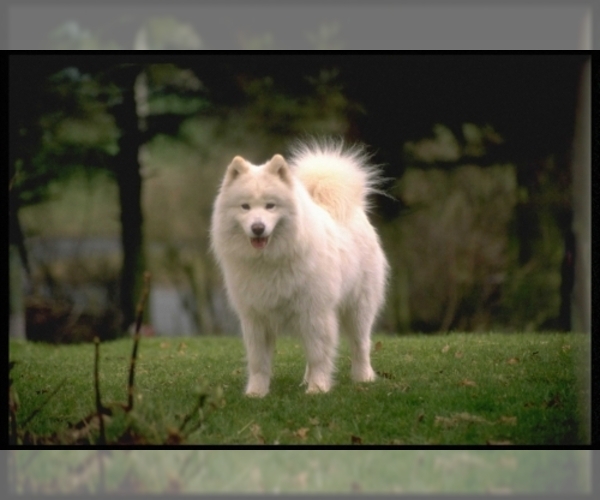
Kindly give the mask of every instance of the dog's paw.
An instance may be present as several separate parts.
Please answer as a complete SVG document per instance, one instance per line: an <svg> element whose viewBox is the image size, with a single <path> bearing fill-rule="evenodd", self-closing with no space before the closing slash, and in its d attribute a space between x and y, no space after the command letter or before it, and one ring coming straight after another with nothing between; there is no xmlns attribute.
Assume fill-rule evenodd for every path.
<svg viewBox="0 0 600 500"><path fill-rule="evenodd" d="M377 377L375 372L371 367L367 367L369 368L354 371L354 369L352 373L352 379L356 382L370 382L375 381Z"/></svg>
<svg viewBox="0 0 600 500"><path fill-rule="evenodd" d="M249 397L254 397L261 398L265 396L269 391L269 380L258 377L249 381L245 393L245 395Z"/></svg>
<svg viewBox="0 0 600 500"><path fill-rule="evenodd" d="M268 391L260 392L245 391L245 396L253 398L262 398L268 394Z"/></svg>
<svg viewBox="0 0 600 500"><path fill-rule="evenodd" d="M321 380L317 381L311 381L307 382L308 387L305 394L312 394L325 393L329 392L331 386L331 382L326 380Z"/></svg>

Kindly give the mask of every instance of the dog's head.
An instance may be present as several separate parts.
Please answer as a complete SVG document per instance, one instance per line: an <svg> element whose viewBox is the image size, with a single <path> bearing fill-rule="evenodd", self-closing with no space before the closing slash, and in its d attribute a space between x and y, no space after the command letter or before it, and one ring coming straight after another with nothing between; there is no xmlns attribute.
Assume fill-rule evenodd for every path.
<svg viewBox="0 0 600 500"><path fill-rule="evenodd" d="M240 156L236 156L228 167L225 176L221 189L220 196L229 217L237 222L248 239L248 244L258 251L263 251L268 247L274 235L294 212L292 171L282 155L276 154L271 160L262 165L256 166L248 162Z"/></svg>

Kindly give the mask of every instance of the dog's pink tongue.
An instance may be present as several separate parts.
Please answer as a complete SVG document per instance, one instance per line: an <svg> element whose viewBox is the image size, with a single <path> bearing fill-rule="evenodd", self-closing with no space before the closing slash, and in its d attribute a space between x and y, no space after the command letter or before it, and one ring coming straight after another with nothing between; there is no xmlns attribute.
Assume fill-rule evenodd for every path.
<svg viewBox="0 0 600 500"><path fill-rule="evenodd" d="M254 238L251 238L251 243L254 248L261 249L265 247L267 243L268 239L269 238L263 237L258 237Z"/></svg>

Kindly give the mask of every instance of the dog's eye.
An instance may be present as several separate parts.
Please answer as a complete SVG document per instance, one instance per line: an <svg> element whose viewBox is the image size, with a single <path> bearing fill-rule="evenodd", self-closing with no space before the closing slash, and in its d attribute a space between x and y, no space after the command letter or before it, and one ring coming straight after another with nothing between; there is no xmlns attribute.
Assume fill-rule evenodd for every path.
<svg viewBox="0 0 600 500"><path fill-rule="evenodd" d="M250 205L246 203L244 204L241 205L241 206L244 210L248 210L250 209Z"/></svg>
<svg viewBox="0 0 600 500"><path fill-rule="evenodd" d="M271 209L275 207L275 204L273 203L267 203L266 205L266 209Z"/></svg>

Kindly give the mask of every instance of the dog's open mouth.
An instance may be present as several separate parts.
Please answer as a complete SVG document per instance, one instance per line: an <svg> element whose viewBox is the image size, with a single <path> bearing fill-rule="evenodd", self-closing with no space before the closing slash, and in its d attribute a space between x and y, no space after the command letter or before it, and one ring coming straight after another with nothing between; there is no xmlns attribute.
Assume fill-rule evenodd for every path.
<svg viewBox="0 0 600 500"><path fill-rule="evenodd" d="M250 239L250 241L253 247L257 249L262 249L267 245L268 241L268 237L254 237Z"/></svg>

